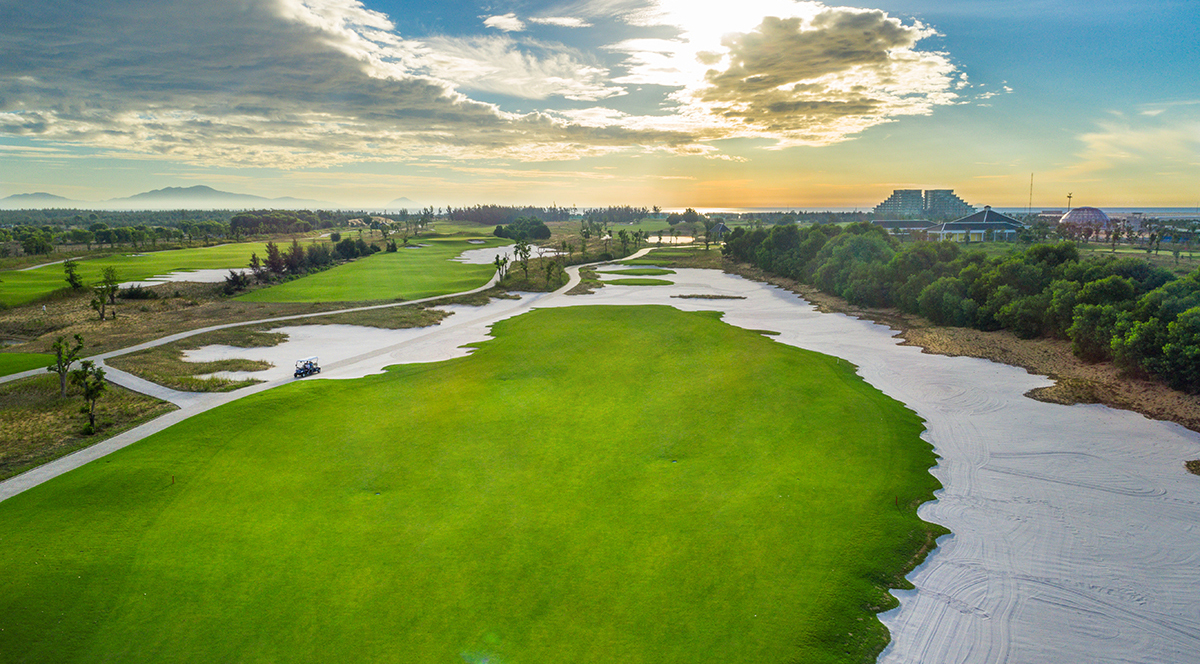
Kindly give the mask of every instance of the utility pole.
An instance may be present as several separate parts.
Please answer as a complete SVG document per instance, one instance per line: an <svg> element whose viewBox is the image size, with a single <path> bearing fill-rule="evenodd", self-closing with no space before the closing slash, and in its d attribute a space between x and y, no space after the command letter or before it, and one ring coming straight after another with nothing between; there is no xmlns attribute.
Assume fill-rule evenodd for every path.
<svg viewBox="0 0 1200 664"><path fill-rule="evenodd" d="M1035 174L1031 173L1030 183L1029 200L1027 208L1027 217L1031 216L1032 203L1033 187L1033 183L1034 175Z"/></svg>
<svg viewBox="0 0 1200 664"><path fill-rule="evenodd" d="M1071 200L1073 196L1072 192L1067 194L1068 202L1068 212L1070 212L1071 208Z"/></svg>

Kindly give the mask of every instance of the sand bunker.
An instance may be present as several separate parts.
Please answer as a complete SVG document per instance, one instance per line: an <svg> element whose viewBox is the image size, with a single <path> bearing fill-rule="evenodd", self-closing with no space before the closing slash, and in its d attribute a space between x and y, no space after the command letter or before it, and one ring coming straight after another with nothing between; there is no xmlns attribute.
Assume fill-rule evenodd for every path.
<svg viewBox="0 0 1200 664"><path fill-rule="evenodd" d="M1179 426L1100 406L1063 406L1030 400L1023 393L1051 382L1020 369L976 359L923 354L918 347L899 346L890 329L841 315L819 313L792 293L715 271L680 269L671 278L676 284L657 288L605 287L588 296L530 295L519 301L500 300L483 307L452 307L456 314L434 329L358 332L338 325L285 328L291 340L273 349L224 349L213 356L253 357L277 363L276 373L290 375L292 360L309 355L322 356L322 379L366 375L394 363L435 361L466 354L460 345L484 340L493 322L538 306L661 304L685 310L721 310L731 325L778 332L770 339L851 360L868 382L909 406L927 421L926 437L943 459L933 472L946 487L919 511L922 517L954 531L910 578L917 589L897 592L901 607L881 616L894 638L880 662L965 663L1064 661L1191 662L1200 650L1200 610L1194 587L1200 572L1200 482L1183 469L1182 460L1200 456L1200 436ZM745 299L682 299L675 295L721 295Z"/></svg>
<svg viewBox="0 0 1200 664"><path fill-rule="evenodd" d="M188 271L176 271L163 275L157 275L143 280L126 282L119 285L123 288L139 287L148 287L164 283L181 282L212 283L222 283L230 273L231 269L199 269ZM245 272L248 276L250 273L248 269L238 269L237 271Z"/></svg>

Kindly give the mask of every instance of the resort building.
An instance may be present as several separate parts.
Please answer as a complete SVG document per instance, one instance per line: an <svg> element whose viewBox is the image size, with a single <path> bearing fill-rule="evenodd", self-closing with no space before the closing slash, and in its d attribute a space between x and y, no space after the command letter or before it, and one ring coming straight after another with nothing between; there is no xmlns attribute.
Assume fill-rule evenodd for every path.
<svg viewBox="0 0 1200 664"><path fill-rule="evenodd" d="M1110 218L1102 210L1092 207L1077 207L1067 212L1060 220L1060 224L1073 226L1077 228L1090 228L1096 231L1104 231L1109 230L1111 223Z"/></svg>
<svg viewBox="0 0 1200 664"><path fill-rule="evenodd" d="M934 225L934 222L926 219L919 219L917 220L874 220L871 223L884 229L891 235L906 239L916 237L922 232Z"/></svg>
<svg viewBox="0 0 1200 664"><path fill-rule="evenodd" d="M924 215L934 219L950 219L962 217L973 213L977 210L952 192L953 190L925 190L924 195Z"/></svg>
<svg viewBox="0 0 1200 664"><path fill-rule="evenodd" d="M891 196L874 208L874 213L882 219L896 219L904 217L924 217L932 219L951 219L971 214L976 210L947 188L937 190L894 190Z"/></svg>
<svg viewBox="0 0 1200 664"><path fill-rule="evenodd" d="M922 216L924 208L924 198L922 190L895 190L891 196L875 207L874 214L886 218L896 218L906 216Z"/></svg>
<svg viewBox="0 0 1200 664"><path fill-rule="evenodd" d="M1015 219L994 211L988 205L983 210L957 220L932 226L925 231L930 240L973 241L1014 241L1024 225Z"/></svg>

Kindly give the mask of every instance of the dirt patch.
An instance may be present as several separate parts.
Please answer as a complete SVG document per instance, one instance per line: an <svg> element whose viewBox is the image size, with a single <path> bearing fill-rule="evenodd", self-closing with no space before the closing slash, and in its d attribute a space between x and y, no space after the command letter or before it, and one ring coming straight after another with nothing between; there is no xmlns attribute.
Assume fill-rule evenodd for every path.
<svg viewBox="0 0 1200 664"><path fill-rule="evenodd" d="M1087 364L1072 353L1070 342L1056 339L1020 339L1006 330L989 332L966 328L938 327L921 317L892 309L876 309L851 305L842 298L824 293L811 286L768 274L752 266L727 262L722 266L726 272L769 283L799 294L823 312L842 313L873 321L899 331L904 345L920 346L926 353L979 358L1021 367L1034 374L1047 376L1057 382L1053 386L1031 390L1026 396L1045 402L1064 404L1096 403L1140 413L1150 418L1175 422L1200 433L1200 395L1188 395L1159 382L1126 376L1112 363Z"/></svg>
<svg viewBox="0 0 1200 664"><path fill-rule="evenodd" d="M77 333L82 335L86 344L84 353L90 355L127 347L176 333L219 324L333 310L371 303L299 303L283 304L247 303L225 298L213 284L175 283L148 288L159 294L157 300L117 300L115 319L99 321L96 313L90 306L91 295L83 295L0 311L0 337L21 342L8 348L14 352L46 352L57 335L70 336Z"/></svg>
<svg viewBox="0 0 1200 664"><path fill-rule="evenodd" d="M59 381L57 375L47 374L0 385L0 479L4 479L106 439L177 408L171 404L110 384L96 403L98 432L90 436L81 433L88 418L79 412L82 401L77 388L68 387L67 397L59 397Z"/></svg>

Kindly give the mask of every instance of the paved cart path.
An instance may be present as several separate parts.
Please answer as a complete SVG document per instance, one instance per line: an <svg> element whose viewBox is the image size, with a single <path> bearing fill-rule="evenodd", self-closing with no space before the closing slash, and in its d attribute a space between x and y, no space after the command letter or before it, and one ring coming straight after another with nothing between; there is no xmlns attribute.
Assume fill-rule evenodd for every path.
<svg viewBox="0 0 1200 664"><path fill-rule="evenodd" d="M464 292L403 302L350 308L316 313L277 317L211 326L171 335L125 348L87 357L105 369L107 380L125 388L172 403L180 409L105 440L0 482L0 502L145 438L193 416L229 402L292 382L291 368L287 367L286 375L226 393L202 393L182 392L145 380L106 364L105 360L144 350L215 330L289 321L297 321L336 314L418 305L481 292L495 286L499 277L494 276L487 284ZM439 325L410 330L405 340L365 348L359 353L322 366L321 378L355 377L362 375L361 366L380 357L397 355L404 356L404 350L414 347L457 348L457 333L467 328L474 330L488 327L496 321L519 314L548 299L561 297L580 282L579 265L567 268L568 283L552 293L527 296L517 300L501 302L502 306L482 317L463 315L466 310L483 310L485 307L466 307ZM46 374L45 368L0 377L0 383ZM630 255L630 259L643 256L651 250L647 248ZM450 340L439 345L438 339Z"/></svg>

